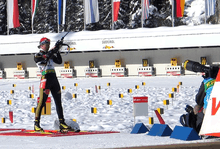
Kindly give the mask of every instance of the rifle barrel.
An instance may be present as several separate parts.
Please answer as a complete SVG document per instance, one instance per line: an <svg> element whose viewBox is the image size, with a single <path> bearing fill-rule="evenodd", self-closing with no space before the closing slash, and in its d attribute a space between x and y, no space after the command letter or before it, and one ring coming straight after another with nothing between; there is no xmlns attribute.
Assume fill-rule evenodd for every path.
<svg viewBox="0 0 220 149"><path fill-rule="evenodd" d="M62 41L65 37L69 32L68 32L61 38Z"/></svg>

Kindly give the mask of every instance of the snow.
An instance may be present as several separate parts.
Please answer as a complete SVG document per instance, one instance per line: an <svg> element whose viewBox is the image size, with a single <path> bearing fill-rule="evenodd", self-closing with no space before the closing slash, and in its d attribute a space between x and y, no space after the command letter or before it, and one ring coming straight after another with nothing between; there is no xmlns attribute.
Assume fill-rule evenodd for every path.
<svg viewBox="0 0 220 149"><path fill-rule="evenodd" d="M191 6L186 9L185 10L184 14L187 14L188 17L185 18L186 24L188 24L188 26L191 26L203 24L205 20L205 0L186 0L186 5Z"/></svg>
<svg viewBox="0 0 220 149"><path fill-rule="evenodd" d="M135 118L135 123L143 123L148 127L152 127L148 121L148 117L154 117L155 123L160 123L153 111L158 108L164 108L164 113L162 116L165 122L173 129L176 125L180 126L179 119L180 116L185 113L184 109L186 104L194 106L195 104L194 98L202 80L202 76L180 76L176 77L156 76L153 77L141 77L119 78L85 78L63 79L59 79L61 86L66 86L66 90L62 90L62 102L64 110L64 115L67 120L76 119L79 125L81 130L120 131L120 133L114 134L101 134L91 135L73 136L52 138L48 137L26 137L4 136L0 136L0 146L4 148L22 148L26 149L31 148L88 148L110 148L136 146L145 146L167 144L189 143L189 141L183 141L166 137L155 137L144 134L129 134L134 126L133 107L133 96L148 96L149 100L148 107L148 116L139 116ZM34 114L31 112L31 108L35 106L37 102L36 99L39 95L38 91L39 83L39 79L9 80L4 79L0 81L0 100L1 106L0 110L1 116L6 118L6 123L0 123L0 128L18 128L33 129ZM42 116L41 125L44 129L54 129L54 122L57 118L54 102L52 97L52 115ZM173 105L168 96L174 86L175 88L180 81L183 84L173 100ZM14 114L14 123L9 122L8 110L12 110ZM29 86L34 86L34 99L28 98L31 91L27 90ZM169 99L171 104L166 107L163 103L163 99ZM97 114L91 113L91 107L97 107ZM94 85L101 86L101 90L97 94ZM111 99L113 103L113 106L107 105L107 100ZM190 141L192 143L211 141L212 140L201 140L199 141ZM72 93L76 93L78 97L76 99L72 98ZM7 105L7 100L12 99L12 105ZM132 89L132 94L127 93L127 89ZM139 85L140 89L136 90L134 85ZM123 99L119 98L119 94L124 94ZM14 90L14 95L10 95L10 90ZM90 89L91 93L87 95L86 90ZM146 82L146 86L142 86L142 82ZM74 83L78 83L78 87L74 87ZM110 87L106 86L108 82L112 85ZM12 87L12 84L16 84L16 87Z"/></svg>
<svg viewBox="0 0 220 149"><path fill-rule="evenodd" d="M187 25L175 27L163 27L163 26L156 28L146 28L130 29L108 30L92 31L70 32L65 38L64 42L69 44L71 48L74 48L74 51L97 51L107 50L103 47L108 46L113 46L109 51L113 50L136 49L169 48L190 47L213 46L219 46L219 25L204 24L205 16L205 0L186 0L184 14L187 16L184 19ZM38 50L39 39L46 36L51 39L53 46L56 41L61 39L61 37L66 33L46 33L44 34L18 35L18 34L6 36L0 36L1 46L0 54L6 54L29 53L36 53ZM161 44L157 44L159 40Z"/></svg>
<svg viewBox="0 0 220 149"><path fill-rule="evenodd" d="M123 29L111 31L109 30L93 31L71 32L65 37L64 42L70 45L70 47L74 49L70 52L85 51L100 51L105 50L112 51L110 50L139 49L145 49L168 48L195 47L210 46L218 46L219 44L220 33L219 32L220 25L213 25L205 24L207 25L193 26L165 27L161 27L150 29L151 28L128 29ZM52 40L51 45L55 45L56 41L62 39L60 38L66 34L61 32L60 34L54 33L46 33L44 34L18 35L0 36L1 46L0 54L6 54L29 53L36 53L40 50L36 47L39 45L39 41L42 37L46 37ZM110 49L103 48L106 46L114 46ZM65 53L66 46L61 50ZM161 44L157 44L159 40Z"/></svg>

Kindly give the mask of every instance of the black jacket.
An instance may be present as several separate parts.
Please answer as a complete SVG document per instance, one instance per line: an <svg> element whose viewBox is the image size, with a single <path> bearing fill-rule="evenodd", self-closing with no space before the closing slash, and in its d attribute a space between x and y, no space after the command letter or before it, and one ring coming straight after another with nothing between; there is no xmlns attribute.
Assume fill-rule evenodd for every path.
<svg viewBox="0 0 220 149"><path fill-rule="evenodd" d="M200 86L199 90L196 96L196 100L195 98L197 104L201 106L201 108L204 104L204 99L206 95L204 84L204 82L202 82Z"/></svg>
<svg viewBox="0 0 220 149"><path fill-rule="evenodd" d="M61 64L62 62L62 58L59 52L57 53L53 53L53 51L51 50L48 52L46 52L42 50L40 50L40 52L36 54L35 53L34 60L34 61L40 65L40 64L44 64L45 65L47 61L47 60L52 59L54 63L55 62L57 64Z"/></svg>

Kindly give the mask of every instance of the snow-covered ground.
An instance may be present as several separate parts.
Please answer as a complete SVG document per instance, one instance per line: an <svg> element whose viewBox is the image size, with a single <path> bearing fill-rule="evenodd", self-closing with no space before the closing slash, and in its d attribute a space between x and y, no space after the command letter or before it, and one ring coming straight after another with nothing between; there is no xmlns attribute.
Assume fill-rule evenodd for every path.
<svg viewBox="0 0 220 149"><path fill-rule="evenodd" d="M170 127L172 129L177 125L181 125L179 122L179 118L185 111L184 109L186 104L195 105L194 98L202 80L202 76L182 76L176 77L157 76L153 77L142 77L120 78L85 78L63 79L59 79L61 86L66 86L66 90L62 90L62 99L65 117L67 119L76 119L79 125L81 130L101 130L106 131L110 130L115 131L120 131L120 133L114 134L108 134L86 135L80 136L58 137L53 138L47 137L24 137L0 136L0 148L22 148L26 149L33 148L101 148L110 148L136 146L145 146L165 144L190 143L187 141L183 141L166 137L154 137L144 134L130 134L131 131L134 125L133 108L133 96L148 96L149 100L148 108L149 112L148 116L140 116L136 117L136 123L140 122L144 124L149 127L153 126L149 124L148 117L154 117L155 124L159 122L154 112L154 110L158 108L164 108L164 113L162 116L164 120ZM36 106L37 102L39 82L39 79L17 80L4 80L0 80L0 116L6 118L6 124L0 123L0 128L18 128L33 129L34 114L31 112L31 108ZM42 116L41 125L45 129L54 129L54 122L57 118L54 102L52 97L52 114L48 116ZM167 95L172 92L172 88L177 86L179 82L183 82L179 92L175 94L172 106L172 101ZM34 86L34 99L28 98L31 91L27 90L29 86ZM11 109L14 114L14 123L10 122L8 113ZM163 99L170 99L170 104L167 108L163 103ZM97 114L91 113L91 107L97 107ZM101 90L96 93L95 86L101 86ZM7 100L12 99L12 105L7 105ZM107 100L112 100L112 106L107 105ZM199 141L189 141L194 143L207 141L211 140L201 140ZM77 99L72 98L72 94L77 94ZM140 89L136 90L134 85L139 85ZM128 89L132 89L132 93L130 95L127 91ZM119 94L124 94L123 99L119 98ZM10 90L14 90L14 95L10 95ZM87 95L86 90L90 89L91 93ZM142 86L142 82L146 82L146 86ZM78 87L74 87L74 83L78 83ZM111 83L109 88L106 83ZM11 86L16 83L16 87Z"/></svg>

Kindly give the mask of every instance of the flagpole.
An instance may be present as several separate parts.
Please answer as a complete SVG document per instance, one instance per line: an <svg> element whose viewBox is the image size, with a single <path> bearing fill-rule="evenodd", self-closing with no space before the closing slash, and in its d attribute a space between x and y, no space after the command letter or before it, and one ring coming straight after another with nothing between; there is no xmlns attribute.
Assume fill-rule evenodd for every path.
<svg viewBox="0 0 220 149"><path fill-rule="evenodd" d="M174 0L172 0L172 27L174 27Z"/></svg>
<svg viewBox="0 0 220 149"><path fill-rule="evenodd" d="M8 4L8 0L6 0L7 5L6 3L7 8L6 6L7 10L7 35L9 35L9 17L8 13L9 15Z"/></svg>
<svg viewBox="0 0 220 149"><path fill-rule="evenodd" d="M113 0L111 0L112 10L112 31L114 28L114 17L113 19L114 15L113 12L114 14L113 10L114 12Z"/></svg>
<svg viewBox="0 0 220 149"><path fill-rule="evenodd" d="M65 23L66 10L66 2L67 4L66 0L63 0L63 10L62 8L63 12L62 16L63 14L62 18L63 30L61 30L65 32L65 27L66 21Z"/></svg>
<svg viewBox="0 0 220 149"><path fill-rule="evenodd" d="M207 0L205 0L205 25L207 21Z"/></svg>
<svg viewBox="0 0 220 149"><path fill-rule="evenodd" d="M85 10L85 0L83 0L84 12L84 30L86 30L86 23Z"/></svg>
<svg viewBox="0 0 220 149"><path fill-rule="evenodd" d="M59 0L57 0L57 24L58 34L59 32Z"/></svg>
<svg viewBox="0 0 220 149"><path fill-rule="evenodd" d="M143 4L143 0L141 0L142 13L141 14L141 23L142 25L141 25L143 29L143 15L144 12L143 7L144 9Z"/></svg>
<svg viewBox="0 0 220 149"><path fill-rule="evenodd" d="M33 35L33 0L31 0L31 23L32 33Z"/></svg>

